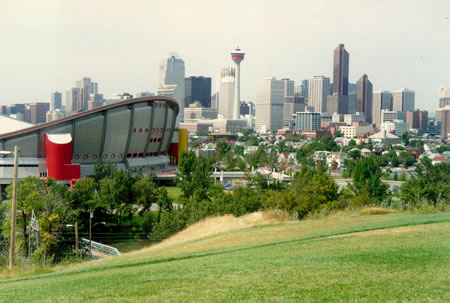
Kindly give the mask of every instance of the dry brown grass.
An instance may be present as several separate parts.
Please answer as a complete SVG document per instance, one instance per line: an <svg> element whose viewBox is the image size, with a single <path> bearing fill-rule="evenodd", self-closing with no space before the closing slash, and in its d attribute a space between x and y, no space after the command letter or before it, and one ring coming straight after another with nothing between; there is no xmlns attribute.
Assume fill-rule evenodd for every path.
<svg viewBox="0 0 450 303"><path fill-rule="evenodd" d="M216 216L218 217L207 218L186 228L168 239L150 247L129 254L139 254L145 251L150 251L165 248L176 245L179 245L184 243L209 237L215 235L223 233L247 228L258 225L282 223L290 220L290 216L284 212L275 210L273 211L257 212L245 215L237 218L232 215Z"/></svg>

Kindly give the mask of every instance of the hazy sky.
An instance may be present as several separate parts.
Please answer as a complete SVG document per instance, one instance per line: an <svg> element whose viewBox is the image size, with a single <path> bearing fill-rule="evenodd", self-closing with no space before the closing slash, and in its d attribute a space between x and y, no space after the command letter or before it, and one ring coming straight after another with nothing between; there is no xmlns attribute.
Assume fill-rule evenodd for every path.
<svg viewBox="0 0 450 303"><path fill-rule="evenodd" d="M350 82L355 82L366 72L375 89L393 90L405 87L416 91L416 107L434 111L438 107L438 85L450 84L450 1L413 1L313 0L309 1L239 0L206 1L102 0L27 0L0 0L0 104L6 104L39 101L49 102L51 91L63 91L74 86L76 80L86 76L99 83L99 92L108 97L115 92L157 91L160 59L175 50L185 60L186 76L210 76L214 80L221 67L233 66L229 53L238 44L247 55L241 66L241 99L254 101L256 81L266 77L291 78L298 83L303 79L318 75L332 76L332 50L341 42L350 54Z"/></svg>

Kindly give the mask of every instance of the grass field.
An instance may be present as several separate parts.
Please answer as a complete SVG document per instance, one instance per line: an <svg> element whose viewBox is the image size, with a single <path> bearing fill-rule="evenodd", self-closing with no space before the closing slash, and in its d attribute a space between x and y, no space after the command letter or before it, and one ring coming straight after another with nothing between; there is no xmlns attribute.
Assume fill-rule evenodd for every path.
<svg viewBox="0 0 450 303"><path fill-rule="evenodd" d="M361 301L379 302L392 301L425 301L450 302L449 278L450 262L450 213L431 214L341 215L305 221L264 224L254 224L233 219L215 218L192 227L172 240L119 257L90 262L68 268L56 267L52 273L19 277L0 281L0 301L9 302L41 301L56 302L230 302L238 302ZM209 227L217 232L206 232ZM217 224L227 224L220 229ZM205 237L196 236L203 232Z"/></svg>
<svg viewBox="0 0 450 303"><path fill-rule="evenodd" d="M182 195L182 192L180 188L175 186L165 186L163 187L167 190L169 199L171 199L172 202L176 200L176 199Z"/></svg>

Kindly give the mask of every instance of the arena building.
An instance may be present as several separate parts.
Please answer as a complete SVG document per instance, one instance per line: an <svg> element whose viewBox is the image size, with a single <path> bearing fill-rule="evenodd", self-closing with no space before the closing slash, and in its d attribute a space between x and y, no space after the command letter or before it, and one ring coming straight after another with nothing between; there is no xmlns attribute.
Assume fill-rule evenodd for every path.
<svg viewBox="0 0 450 303"><path fill-rule="evenodd" d="M21 129L11 130L12 121L8 117L0 116L0 184L3 190L13 180L14 146L18 146L20 152L18 172L19 180L28 176L47 177L68 183L72 180L92 174L96 162L100 159L107 163L111 163L120 169L125 169L135 172L140 171L144 173L161 171L167 168L170 162L170 155L177 156L177 148L173 146L172 141L174 134L176 118L179 112L179 106L173 98L154 96L128 100L83 112L58 120L34 126L30 126L14 122Z"/></svg>

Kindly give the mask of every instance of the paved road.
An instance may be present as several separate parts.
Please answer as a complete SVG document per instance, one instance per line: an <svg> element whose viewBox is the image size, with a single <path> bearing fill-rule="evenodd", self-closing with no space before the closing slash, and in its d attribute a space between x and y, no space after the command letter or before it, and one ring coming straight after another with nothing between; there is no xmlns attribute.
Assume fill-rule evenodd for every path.
<svg viewBox="0 0 450 303"><path fill-rule="evenodd" d="M395 188L396 187L401 187L401 185L405 182L403 181L382 181L387 184L388 184L391 190ZM338 184L340 189L344 188L348 183L352 182L351 180L347 179L336 179L336 183Z"/></svg>

